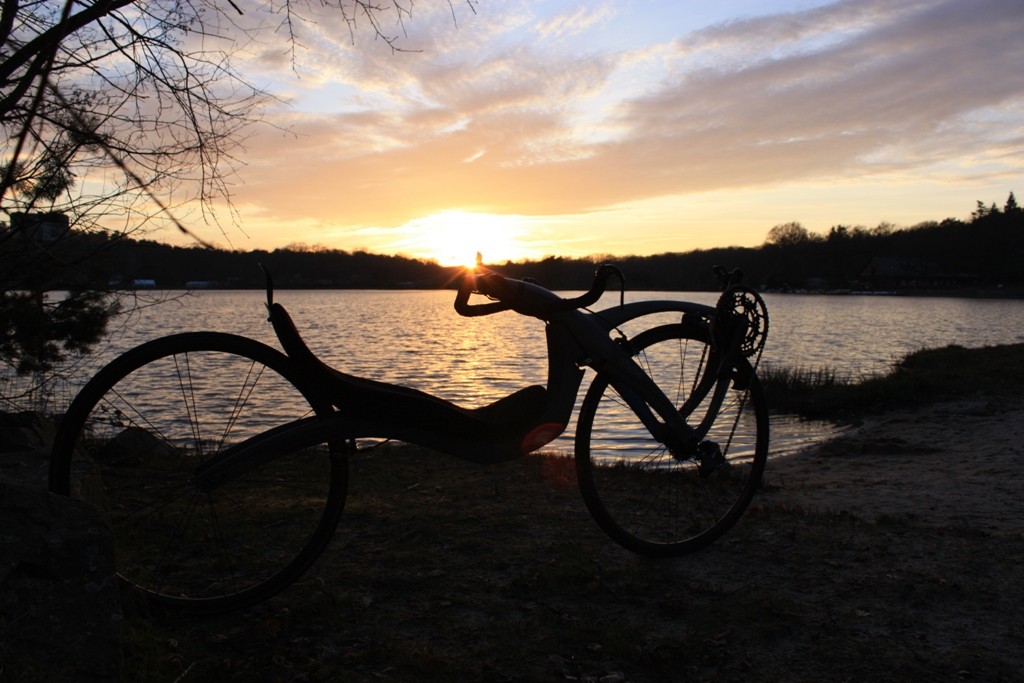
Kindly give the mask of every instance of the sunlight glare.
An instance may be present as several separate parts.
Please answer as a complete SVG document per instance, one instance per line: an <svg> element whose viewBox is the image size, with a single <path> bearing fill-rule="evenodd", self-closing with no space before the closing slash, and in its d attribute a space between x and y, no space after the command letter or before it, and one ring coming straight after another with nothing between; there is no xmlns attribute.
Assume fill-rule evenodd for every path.
<svg viewBox="0 0 1024 683"><path fill-rule="evenodd" d="M485 263L496 263L522 258L523 250L518 241L524 231L524 222L519 216L478 213L456 210L447 210L408 223L405 227L411 234L403 248L417 257L436 260L440 265L473 268L477 263L477 253L482 254Z"/></svg>

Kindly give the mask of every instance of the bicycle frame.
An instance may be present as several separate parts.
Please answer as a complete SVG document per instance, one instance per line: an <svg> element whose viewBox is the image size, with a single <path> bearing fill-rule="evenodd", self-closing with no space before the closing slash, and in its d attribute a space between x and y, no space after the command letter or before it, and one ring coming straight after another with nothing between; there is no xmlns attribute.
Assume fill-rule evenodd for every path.
<svg viewBox="0 0 1024 683"><path fill-rule="evenodd" d="M408 390L402 392L403 411L389 410L390 391L396 388L370 382L360 390L383 408L379 414L358 414L339 409L327 415L308 417L274 428L229 447L196 470L196 482L207 491L285 453L327 442L363 438L393 439L425 447L485 465L510 460L540 448L562 434L571 419L586 367L605 377L655 438L683 457L693 454L707 427L688 425L684 416L637 365L628 350L628 341L612 339L611 333L622 324L649 315L668 312L708 321L715 311L713 307L681 301L661 300L624 304L593 313L573 309L544 314L548 355L547 388L542 410L526 422L514 416L488 430L459 430L472 412L432 396ZM311 387L322 386L325 370L305 347L294 353L295 339L288 339L294 327L281 306L271 304L271 320L283 346ZM539 297L556 296L534 284L514 281ZM322 396L337 407L343 397L324 387ZM707 415L712 420L719 406L713 403ZM303 349L311 358L303 362Z"/></svg>

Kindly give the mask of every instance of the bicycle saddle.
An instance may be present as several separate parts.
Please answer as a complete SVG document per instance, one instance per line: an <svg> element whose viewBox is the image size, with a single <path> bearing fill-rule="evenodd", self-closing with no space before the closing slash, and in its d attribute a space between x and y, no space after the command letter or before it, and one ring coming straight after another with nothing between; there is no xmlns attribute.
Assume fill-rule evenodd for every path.
<svg viewBox="0 0 1024 683"><path fill-rule="evenodd" d="M515 435L536 425L546 405L547 389L539 385L529 386L483 407L467 409L420 390L358 377L336 370L322 361L308 348L287 311L278 303L268 304L269 318L287 355L299 365L336 408L349 414L377 420L384 418L465 437L493 437L497 434Z"/></svg>

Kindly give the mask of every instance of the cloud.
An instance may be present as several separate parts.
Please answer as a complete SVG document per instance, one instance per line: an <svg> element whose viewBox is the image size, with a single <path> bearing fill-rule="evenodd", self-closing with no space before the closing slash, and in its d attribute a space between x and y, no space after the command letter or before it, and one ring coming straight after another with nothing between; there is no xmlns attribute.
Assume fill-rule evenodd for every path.
<svg viewBox="0 0 1024 683"><path fill-rule="evenodd" d="M424 52L394 55L380 46L350 45L339 21L319 23L311 29L318 52L295 96L297 110L275 113L277 123L291 132L263 128L252 138L239 201L265 205L269 214L363 225L396 225L445 209L540 215L589 212L616 204L672 194L769 186L807 178L832 179L917 170L984 157L986 163L964 173L1003 173L1018 166L1024 128L1024 15L1017 0L846 1L809 10L721 23L665 42L642 43L631 48L588 46L587 32L619 20L605 6L544 18L519 5L498 17L484 12L454 30L443 12L428 16L412 35ZM335 84L348 94L332 113L304 113L300 107Z"/></svg>
<svg viewBox="0 0 1024 683"><path fill-rule="evenodd" d="M538 22L535 28L536 33L543 37L548 38L552 37L562 39L583 34L595 26L607 23L613 19L619 11L607 4L597 7L581 5L572 11L558 14L550 18Z"/></svg>

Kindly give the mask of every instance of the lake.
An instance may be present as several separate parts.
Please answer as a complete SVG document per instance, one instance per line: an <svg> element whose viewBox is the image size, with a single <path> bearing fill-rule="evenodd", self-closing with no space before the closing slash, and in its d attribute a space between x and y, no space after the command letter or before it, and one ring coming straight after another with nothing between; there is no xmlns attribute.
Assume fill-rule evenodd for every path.
<svg viewBox="0 0 1024 683"><path fill-rule="evenodd" d="M469 407L482 405L524 386L546 381L546 352L542 322L508 312L483 318L462 318L453 311L453 291L281 290L275 298L287 308L310 347L328 363L346 372L418 388ZM831 367L841 375L859 377L881 374L908 352L951 344L975 347L1024 341L1024 301L876 296L833 296L766 294L771 329L762 364L810 368ZM108 345L90 365L97 367L125 349L159 336L184 331L215 330L248 336L278 347L266 317L263 292L248 290L183 293L140 292L140 303L147 304L151 298L172 297L160 305L135 308L113 327ZM772 426L772 453L785 453L833 432L830 426L775 416ZM627 300L679 298L714 304L717 293L669 293L627 292ZM560 438L553 446L571 451L571 433ZM617 295L608 294L596 308L615 305ZM78 374L88 376L92 370L87 367Z"/></svg>

